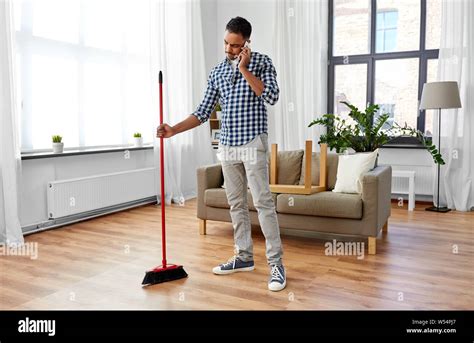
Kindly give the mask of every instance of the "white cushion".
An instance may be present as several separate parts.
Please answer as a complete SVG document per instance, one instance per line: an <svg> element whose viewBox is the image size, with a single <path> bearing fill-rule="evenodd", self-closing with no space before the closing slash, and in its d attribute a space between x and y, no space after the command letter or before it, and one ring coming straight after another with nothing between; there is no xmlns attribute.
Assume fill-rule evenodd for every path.
<svg viewBox="0 0 474 343"><path fill-rule="evenodd" d="M337 177L335 186L332 192L349 193L361 193L362 187L360 180L361 176L374 168L375 163L378 153L378 149L370 153L359 153L351 155L340 155L337 171Z"/></svg>

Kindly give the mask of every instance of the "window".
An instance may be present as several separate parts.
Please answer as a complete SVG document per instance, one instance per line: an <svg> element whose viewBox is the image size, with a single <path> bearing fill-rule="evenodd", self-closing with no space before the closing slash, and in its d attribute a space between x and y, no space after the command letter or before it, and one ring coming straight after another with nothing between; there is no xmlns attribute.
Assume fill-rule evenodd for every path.
<svg viewBox="0 0 474 343"><path fill-rule="evenodd" d="M418 112L417 92L412 91L417 89L419 77L418 74L419 60L416 58L405 58L403 59L393 59L377 60L375 63L375 94L374 98L376 103L381 105L381 110L390 115L389 123L397 122L402 125L406 122L410 127L417 127L417 117L409 114Z"/></svg>
<svg viewBox="0 0 474 343"><path fill-rule="evenodd" d="M399 51L408 51L419 50L420 43L421 5L421 0L375 0L376 12L376 16L375 20L376 30L376 39L377 43L376 52L379 53ZM383 43L387 42L386 49L379 49L379 42Z"/></svg>
<svg viewBox="0 0 474 343"><path fill-rule="evenodd" d="M133 142L133 132L141 132L145 142L152 142L155 111L152 110L152 98L149 74L149 10L147 1L115 0L41 0L14 1L15 21L17 44L17 63L20 101L21 145L23 151L49 149L51 145L51 135L60 134L66 146L72 148L123 145Z"/></svg>
<svg viewBox="0 0 474 343"><path fill-rule="evenodd" d="M348 112L346 106L340 104L341 98L363 109L367 103L376 103L380 105L379 113L389 113L390 119L384 128L388 129L394 121L403 126L404 122L430 135L432 131L432 114L418 109L424 82L436 81L440 34L439 29L441 22L441 0L329 0L329 72L328 112L346 116Z"/></svg>
<svg viewBox="0 0 474 343"><path fill-rule="evenodd" d="M341 101L348 101L356 106L364 107L366 100L367 64L352 64L348 65L337 65L335 69L335 86L334 107L335 113L342 117L350 119L347 115L350 112L346 105L342 104Z"/></svg>
<svg viewBox="0 0 474 343"><path fill-rule="evenodd" d="M388 52L395 51L397 47L397 33L398 11L390 11L384 12L382 11L377 13L376 26L377 24L376 41L376 52Z"/></svg>
<svg viewBox="0 0 474 343"><path fill-rule="evenodd" d="M336 56L344 55L365 54L370 51L370 2L367 0L355 0L351 1L335 1L334 6L334 52Z"/></svg>

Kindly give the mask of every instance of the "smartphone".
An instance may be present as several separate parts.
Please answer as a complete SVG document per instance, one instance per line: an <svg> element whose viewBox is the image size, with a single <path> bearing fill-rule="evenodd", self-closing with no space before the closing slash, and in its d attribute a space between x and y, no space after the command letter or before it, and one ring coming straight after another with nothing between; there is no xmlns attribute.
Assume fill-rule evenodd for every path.
<svg viewBox="0 0 474 343"><path fill-rule="evenodd" d="M250 49L250 42L248 41L246 41L244 45L245 46L241 48L242 51L245 47ZM239 61L240 63L240 59L241 59L239 55Z"/></svg>

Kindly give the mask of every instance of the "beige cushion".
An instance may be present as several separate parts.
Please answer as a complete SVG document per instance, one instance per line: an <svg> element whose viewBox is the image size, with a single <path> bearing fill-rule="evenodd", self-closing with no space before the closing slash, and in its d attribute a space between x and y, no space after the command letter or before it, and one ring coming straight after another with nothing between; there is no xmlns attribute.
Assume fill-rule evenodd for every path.
<svg viewBox="0 0 474 343"><path fill-rule="evenodd" d="M336 183L337 170L338 166L338 154L334 153L327 153L328 178L328 189L330 190L334 188ZM312 152L312 185L319 185L320 167L320 152ZM301 174L299 182L299 185L304 185L305 171L305 156L303 156L302 161L302 165Z"/></svg>
<svg viewBox="0 0 474 343"><path fill-rule="evenodd" d="M213 188L205 190L204 195L204 202L207 206L220 208L224 208L229 209L230 207L228 203L226 194L225 189L221 188ZM257 211L253 203L253 199L249 190L247 198L249 209L253 211ZM276 198L277 194L272 194L274 203L276 203Z"/></svg>
<svg viewBox="0 0 474 343"><path fill-rule="evenodd" d="M302 160L304 152L303 150L297 150L293 151L279 151L277 161L278 161L277 166L278 173L277 178L277 184L293 185L297 185L299 182L301 174Z"/></svg>
<svg viewBox="0 0 474 343"><path fill-rule="evenodd" d="M303 150L296 150L294 151L284 151L278 152L278 172L277 183L280 184L293 185L297 185L300 179L301 173L302 160L304 152ZM268 157L268 169L269 177L271 172L270 163L270 154ZM225 179L221 187L226 189Z"/></svg>
<svg viewBox="0 0 474 343"><path fill-rule="evenodd" d="M362 219L362 214L363 204L361 196L358 194L351 194L329 192L322 192L309 195L279 194L277 198L277 212L282 213L307 215L311 216L332 217L356 219Z"/></svg>

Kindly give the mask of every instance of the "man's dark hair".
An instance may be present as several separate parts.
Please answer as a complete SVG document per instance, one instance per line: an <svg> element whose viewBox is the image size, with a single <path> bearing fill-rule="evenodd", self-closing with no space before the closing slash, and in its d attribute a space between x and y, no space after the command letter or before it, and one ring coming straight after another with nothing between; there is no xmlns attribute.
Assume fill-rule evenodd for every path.
<svg viewBox="0 0 474 343"><path fill-rule="evenodd" d="M246 39L250 38L252 30L252 27L250 23L244 18L240 17L237 17L233 18L228 22L226 26L226 30L232 33L238 34L242 35L244 39Z"/></svg>

